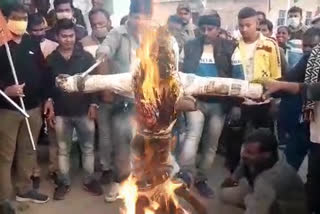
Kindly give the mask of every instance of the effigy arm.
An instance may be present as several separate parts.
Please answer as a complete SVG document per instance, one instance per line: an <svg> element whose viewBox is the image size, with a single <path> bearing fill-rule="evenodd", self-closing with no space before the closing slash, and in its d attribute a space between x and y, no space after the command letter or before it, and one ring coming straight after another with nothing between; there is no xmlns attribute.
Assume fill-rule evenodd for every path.
<svg viewBox="0 0 320 214"><path fill-rule="evenodd" d="M181 84L184 90L184 94L190 96L199 96L203 95L210 96L223 96L240 97L253 99L257 100L262 98L263 92L263 85L254 83L249 83L249 81L237 79L230 78L210 77L203 77L192 74L179 72Z"/></svg>
<svg viewBox="0 0 320 214"><path fill-rule="evenodd" d="M76 75L72 76L66 75L59 75L56 79L56 85L64 91L70 93L74 92L78 92L91 93L101 91L108 90L120 95L128 97L133 97L132 82L132 77L131 73L121 73L123 74L100 75L89 75L85 77L81 77L81 75Z"/></svg>

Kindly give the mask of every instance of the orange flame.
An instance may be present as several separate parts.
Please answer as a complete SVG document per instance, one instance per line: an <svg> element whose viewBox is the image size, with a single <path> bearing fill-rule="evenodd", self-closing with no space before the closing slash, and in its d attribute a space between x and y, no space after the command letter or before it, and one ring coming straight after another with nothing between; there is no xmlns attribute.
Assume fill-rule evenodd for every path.
<svg viewBox="0 0 320 214"><path fill-rule="evenodd" d="M144 80L142 85L142 89L144 97L144 101L148 103L155 103L155 102L157 98L156 93L158 92L160 76L159 75L159 69L156 61L156 57L151 55L157 54L155 49L156 39L157 38L155 30L150 30L145 33L143 37L143 43L140 48L137 52L137 55L140 60L141 71L144 72Z"/></svg>

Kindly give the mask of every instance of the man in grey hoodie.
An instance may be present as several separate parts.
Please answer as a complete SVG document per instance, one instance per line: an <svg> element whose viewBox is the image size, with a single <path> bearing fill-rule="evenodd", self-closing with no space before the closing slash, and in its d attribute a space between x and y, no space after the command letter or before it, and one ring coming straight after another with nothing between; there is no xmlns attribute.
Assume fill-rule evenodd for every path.
<svg viewBox="0 0 320 214"><path fill-rule="evenodd" d="M304 186L302 181L296 172L286 161L284 155L279 152L277 148L277 140L270 130L264 129L258 129L249 135L241 150L241 161L237 169L234 173L231 178L228 178L223 182L220 197L223 202L245 208L245 214L306 214L307 210Z"/></svg>

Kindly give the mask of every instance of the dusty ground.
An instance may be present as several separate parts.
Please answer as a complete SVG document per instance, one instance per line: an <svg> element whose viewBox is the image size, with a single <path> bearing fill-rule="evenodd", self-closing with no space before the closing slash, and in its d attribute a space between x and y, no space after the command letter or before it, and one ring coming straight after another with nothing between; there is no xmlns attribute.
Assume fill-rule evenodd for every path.
<svg viewBox="0 0 320 214"><path fill-rule="evenodd" d="M121 206L121 202L118 202L109 204L105 203L103 197L95 197L90 195L82 189L81 180L81 173L73 173L73 181L72 188L71 192L67 195L66 200L62 201L56 201L50 200L47 204L41 205L31 204L24 204L25 210L20 213L25 214L55 214L59 213L64 214L64 213L73 214L73 213L80 214L119 214L119 207ZM217 188L222 181L227 172L223 168L223 161L221 157L218 157L213 167L211 172L209 181L213 188ZM240 210L219 203L217 199L213 199L208 202L210 208L208 213L227 214L239 214L244 213ZM44 174L42 179L43 181L41 184L41 192L45 193L52 197L54 187L52 183L46 179ZM108 186L103 188L107 190Z"/></svg>
<svg viewBox="0 0 320 214"><path fill-rule="evenodd" d="M22 214L84 214L119 214L119 207L121 206L121 202L111 203L108 204L104 202L104 197L95 197L90 195L82 189L81 180L81 173L76 169L72 170L78 173L73 173L73 181L72 188L71 192L67 195L66 200L62 201L55 201L51 200L46 204L42 205L28 204L22 204L25 210L20 213ZM226 170L223 167L223 157L218 156L212 168L211 172L209 176L209 181L210 185L216 189L216 190L227 174ZM228 206L227 206L219 202L216 197L215 199L208 201L209 210L208 214L214 213L219 214L242 214L243 210ZM52 183L45 178L46 171L44 168L43 172L43 176L41 186L41 192L48 194L52 198L54 187ZM301 168L300 173L304 179L305 178L306 166L306 160ZM108 187L104 187L105 191L109 188Z"/></svg>

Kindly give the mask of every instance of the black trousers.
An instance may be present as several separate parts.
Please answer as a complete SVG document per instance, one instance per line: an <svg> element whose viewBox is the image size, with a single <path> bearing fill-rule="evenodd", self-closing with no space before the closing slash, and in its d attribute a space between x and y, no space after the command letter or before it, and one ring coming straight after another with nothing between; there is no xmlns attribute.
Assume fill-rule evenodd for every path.
<svg viewBox="0 0 320 214"><path fill-rule="evenodd" d="M309 157L308 170L306 188L310 213L313 213L320 214L320 164L320 144L312 143L310 150Z"/></svg>

